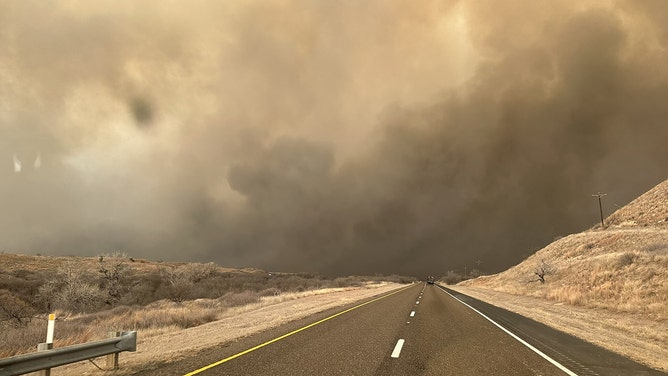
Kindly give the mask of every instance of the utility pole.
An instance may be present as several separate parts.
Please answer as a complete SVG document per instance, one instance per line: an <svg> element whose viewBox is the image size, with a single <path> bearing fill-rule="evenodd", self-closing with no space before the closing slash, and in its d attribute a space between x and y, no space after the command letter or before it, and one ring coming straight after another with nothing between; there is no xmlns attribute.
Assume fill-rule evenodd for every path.
<svg viewBox="0 0 668 376"><path fill-rule="evenodd" d="M601 197L608 195L606 194L601 194L600 192L591 196L594 197L598 197L598 198L600 213L601 227L603 230L604 226L604 220L602 206L602 202Z"/></svg>

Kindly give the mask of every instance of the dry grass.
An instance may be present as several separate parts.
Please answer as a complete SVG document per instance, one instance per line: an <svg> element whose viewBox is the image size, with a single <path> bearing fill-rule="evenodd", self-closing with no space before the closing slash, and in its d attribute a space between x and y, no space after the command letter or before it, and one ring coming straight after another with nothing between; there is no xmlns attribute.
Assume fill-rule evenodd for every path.
<svg viewBox="0 0 668 376"><path fill-rule="evenodd" d="M360 287L371 281L403 279L399 276L327 278L310 273L270 273L255 269L231 269L212 264L163 263L132 259L124 255L104 255L97 257L58 257L0 254L0 358L33 351L36 345L45 340L47 312L57 311L56 347L60 347L105 338L108 331L135 330L145 333L187 329L218 320L231 312L256 308L265 305L345 288Z"/></svg>
<svg viewBox="0 0 668 376"><path fill-rule="evenodd" d="M141 330L138 334L138 351L133 353L122 353L121 358L121 369L113 374L120 375L130 375L137 371L150 369L154 366L181 359L207 347L218 346L224 343L297 320L325 310L359 301L403 286L395 283L370 283L360 287L331 288L263 297L257 302L241 306L233 307L219 313L217 320L198 326L185 329L177 326L154 327ZM80 362L75 364L59 367L56 371L61 375L105 374L86 362ZM209 301L183 302L186 307L195 308L205 307L216 303ZM173 303L164 301L162 311L168 313L174 309Z"/></svg>
<svg viewBox="0 0 668 376"><path fill-rule="evenodd" d="M668 354L665 349L668 342L668 179L650 191L614 213L606 221L606 229L599 228L561 238L505 272L459 283L459 288L490 302L547 323L585 339L656 367L668 370ZM548 263L554 272L547 275L545 283L538 283L535 272L543 262ZM656 354L664 354L659 360Z"/></svg>
<svg viewBox="0 0 668 376"><path fill-rule="evenodd" d="M346 288L330 288L265 296L261 296L257 293L246 291L239 293L229 293L217 299L202 299L180 302L165 300L158 301L145 306L121 306L109 310L88 314L73 314L62 311L57 311L56 333L54 347L62 347L105 338L108 331L141 331L144 338L154 333L161 333L195 327L227 317L296 299L350 290L355 288ZM0 341L3 345L0 351L0 358L33 351L37 344L44 341L46 330L46 317L39 317L24 325L3 325L0 331ZM380 286L385 285L381 283L367 286Z"/></svg>
<svg viewBox="0 0 668 376"><path fill-rule="evenodd" d="M645 227L647 226L668 228L668 206L666 202L668 198L668 179L646 193L622 208L618 210L607 218L605 222L607 226L614 227Z"/></svg>
<svg viewBox="0 0 668 376"><path fill-rule="evenodd" d="M140 331L145 338L164 333L196 327L228 317L289 301L302 298L353 290L361 288L348 286L279 294L274 293L266 296L248 290L238 293L228 293L217 299L199 299L181 302L174 302L166 299L154 302L145 306L120 306L108 310L87 314L74 314L64 311L55 311L57 319L54 347L62 347L105 338L109 331ZM46 315L41 315L24 325L0 324L0 341L3 345L0 351L0 358L34 351L37 344L45 340L47 322ZM385 283L369 283L364 284L364 288L372 288L383 287Z"/></svg>
<svg viewBox="0 0 668 376"><path fill-rule="evenodd" d="M531 296L571 305L595 308L604 308L614 312L630 313L661 321L668 319L668 231L651 228L634 229L620 229L601 231L592 231L565 237L551 244L528 258L520 264L500 274L480 278L462 283L466 285L488 288L510 294ZM554 274L546 276L546 284L537 283L534 272L542 260L547 260L555 269Z"/></svg>

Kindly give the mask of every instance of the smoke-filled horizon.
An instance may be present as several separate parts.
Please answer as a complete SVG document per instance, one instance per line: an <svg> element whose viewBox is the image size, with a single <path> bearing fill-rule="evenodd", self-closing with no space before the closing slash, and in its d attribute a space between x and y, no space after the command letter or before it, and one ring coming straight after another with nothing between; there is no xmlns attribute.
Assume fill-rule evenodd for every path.
<svg viewBox="0 0 668 376"><path fill-rule="evenodd" d="M598 222L598 201L590 195L603 191L606 215L668 177L668 105L668 3L661 1L422 1L191 1L187 2L81 1L55 2L0 0L0 250L18 253L93 255L118 250L139 258L210 262L232 267L253 267L281 271L311 271L331 275L389 273L420 276L473 267L478 260L484 272L497 272L515 264L557 237L588 228Z"/></svg>

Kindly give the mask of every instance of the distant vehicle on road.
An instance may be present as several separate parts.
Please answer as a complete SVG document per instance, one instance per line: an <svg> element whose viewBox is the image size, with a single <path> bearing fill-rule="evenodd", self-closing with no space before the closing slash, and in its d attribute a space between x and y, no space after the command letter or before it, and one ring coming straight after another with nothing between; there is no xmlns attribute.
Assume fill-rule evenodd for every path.
<svg viewBox="0 0 668 376"><path fill-rule="evenodd" d="M429 276L427 279L427 283L430 284L434 284L435 279L434 278L433 276Z"/></svg>

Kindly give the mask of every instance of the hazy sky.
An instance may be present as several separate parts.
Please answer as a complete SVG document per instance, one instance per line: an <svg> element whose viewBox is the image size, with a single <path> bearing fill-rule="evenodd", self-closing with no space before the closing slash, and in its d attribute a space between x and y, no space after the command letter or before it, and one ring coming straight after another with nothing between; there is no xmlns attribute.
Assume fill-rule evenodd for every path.
<svg viewBox="0 0 668 376"><path fill-rule="evenodd" d="M522 0L486 1L297 0L269 1L0 0L0 250L18 253L94 255L119 249L138 258L214 262L233 267L249 266L282 271L314 271L332 275L386 273L422 275L472 267L477 259L485 272L496 272L511 266L559 236L586 229L598 221L598 204L591 194L604 191L607 214L668 177L668 2L663 0L593 1Z"/></svg>

